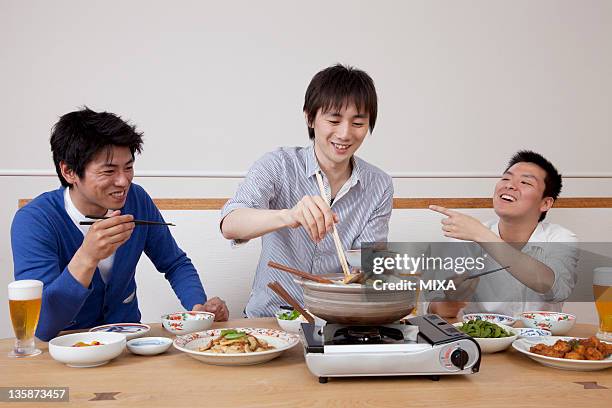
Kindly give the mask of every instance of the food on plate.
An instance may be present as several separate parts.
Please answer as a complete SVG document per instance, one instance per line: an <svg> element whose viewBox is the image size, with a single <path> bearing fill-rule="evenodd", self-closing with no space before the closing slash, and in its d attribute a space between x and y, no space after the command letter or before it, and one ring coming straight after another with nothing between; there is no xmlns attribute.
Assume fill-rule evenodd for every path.
<svg viewBox="0 0 612 408"><path fill-rule="evenodd" d="M510 333L503 328L497 325L484 320L469 320L458 327L459 330L475 338L494 338L509 337L515 335L512 333Z"/></svg>
<svg viewBox="0 0 612 408"><path fill-rule="evenodd" d="M234 353L247 353L260 352L274 349L276 348L265 341L257 337L238 330L230 329L222 330L220 336L211 340L205 347L200 347L199 352L211 352L223 354Z"/></svg>
<svg viewBox="0 0 612 408"><path fill-rule="evenodd" d="M603 360L612 354L612 344L602 342L593 335L587 339L558 340L551 346L547 345L543 343L539 343L531 347L529 351L536 354L548 357L561 358L576 360Z"/></svg>
<svg viewBox="0 0 612 408"><path fill-rule="evenodd" d="M282 313L278 314L278 318L282 320L295 320L301 317L303 317L299 320L307 320L296 310L292 310L294 311L289 311Z"/></svg>
<svg viewBox="0 0 612 408"><path fill-rule="evenodd" d="M80 341L72 345L72 347L82 347L97 346L105 344L95 340L90 343L82 342Z"/></svg>

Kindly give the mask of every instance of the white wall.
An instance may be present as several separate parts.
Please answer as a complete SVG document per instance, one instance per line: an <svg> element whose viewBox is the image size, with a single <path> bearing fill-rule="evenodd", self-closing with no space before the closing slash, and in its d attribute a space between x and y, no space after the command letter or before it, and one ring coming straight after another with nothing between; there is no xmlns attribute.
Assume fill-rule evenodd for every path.
<svg viewBox="0 0 612 408"><path fill-rule="evenodd" d="M137 174L194 173L200 177L136 178L154 197L228 197L240 180L210 177L205 174L242 174L258 156L277 146L305 144L307 140L301 109L305 89L314 72L336 62L350 63L371 73L381 98L377 129L359 153L396 176L396 196L490 196L494 179L481 177L497 175L510 155L519 148L531 148L547 155L567 175L563 196L612 196L612 171L608 154L612 149L612 46L612 3L605 1L370 1L235 1L231 2L185 1L175 4L138 0L128 2L34 1L0 1L0 119L2 123L0 161L0 230L6 234L0 253L0 288L13 279L8 231L18 198L31 197L58 184L53 177L27 175L48 172L52 167L48 144L49 130L58 116L85 104L94 109L114 111L132 120L145 134L145 152L137 161ZM209 293L227 297L235 317L245 304L259 243L232 252L217 232L215 212L168 212L165 216L177 222L176 237L197 265ZM164 280L143 260L139 274L140 295L144 320L155 320L159 314L179 307ZM549 217L575 230L583 240L609 240L611 210L554 210ZM437 233L428 212L402 211L393 214L391 239L428 240ZM0 338L11 335L4 290L0 298ZM592 320L591 308L584 315Z"/></svg>

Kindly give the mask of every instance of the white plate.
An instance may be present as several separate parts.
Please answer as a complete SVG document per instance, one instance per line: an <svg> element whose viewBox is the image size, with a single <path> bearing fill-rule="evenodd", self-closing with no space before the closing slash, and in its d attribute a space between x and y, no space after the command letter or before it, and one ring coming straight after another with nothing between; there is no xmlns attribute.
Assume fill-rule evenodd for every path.
<svg viewBox="0 0 612 408"><path fill-rule="evenodd" d="M142 336L150 331L150 326L145 324L137 323L114 323L112 324L108 324L95 327L89 330L89 332L108 332L119 333L123 334L126 338L128 340Z"/></svg>
<svg viewBox="0 0 612 408"><path fill-rule="evenodd" d="M186 353L191 357L209 364L218 365L250 365L262 363L278 357L282 352L296 346L299 342L299 336L275 329L253 328L235 328L235 330L242 331L260 338L276 348L275 349L261 352L221 354L207 351L203 352L198 351L199 348L207 345L211 339L220 336L222 330L227 330L229 328L204 331L176 337L173 343L174 347L179 350Z"/></svg>
<svg viewBox="0 0 612 408"><path fill-rule="evenodd" d="M524 338L514 341L512 347L535 361L546 366L562 369L580 371L591 371L600 370L612 367L612 356L600 361L584 360L573 360L561 358L548 357L536 354L529 351L531 346L541 343L548 345L552 345L558 340L571 340L576 338L574 337L547 336L543 337L530 339Z"/></svg>

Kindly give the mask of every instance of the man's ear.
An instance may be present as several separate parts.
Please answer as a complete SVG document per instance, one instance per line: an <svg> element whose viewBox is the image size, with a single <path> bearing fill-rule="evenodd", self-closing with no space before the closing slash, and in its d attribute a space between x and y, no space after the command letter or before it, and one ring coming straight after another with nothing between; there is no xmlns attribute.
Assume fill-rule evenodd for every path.
<svg viewBox="0 0 612 408"><path fill-rule="evenodd" d="M540 208L540 211L543 212L547 211L551 209L554 203L554 199L551 197L547 197L542 200Z"/></svg>
<svg viewBox="0 0 612 408"><path fill-rule="evenodd" d="M69 184L74 185L77 180L78 182L78 177L73 169L69 168L69 167L65 162L61 161L60 161L59 165L61 173L63 177Z"/></svg>
<svg viewBox="0 0 612 408"><path fill-rule="evenodd" d="M304 113L305 120L308 128L312 128L313 126L313 124L309 121L308 114L305 110L303 113Z"/></svg>

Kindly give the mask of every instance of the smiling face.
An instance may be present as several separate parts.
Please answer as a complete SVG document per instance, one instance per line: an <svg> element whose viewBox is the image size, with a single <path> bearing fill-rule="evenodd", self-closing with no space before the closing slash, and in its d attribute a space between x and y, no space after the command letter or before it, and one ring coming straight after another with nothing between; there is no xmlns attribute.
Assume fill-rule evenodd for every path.
<svg viewBox="0 0 612 408"><path fill-rule="evenodd" d="M324 170L347 166L349 165L351 157L359 148L368 132L369 124L368 114L364 112L358 112L354 103L350 103L339 109L333 109L324 113L321 109L317 112L314 123L310 126L314 128L315 140L315 151L320 165Z"/></svg>
<svg viewBox="0 0 612 408"><path fill-rule="evenodd" d="M63 163L60 164L64 178L72 185L70 192L71 199L79 211L85 215L105 215L108 209L121 209L125 204L127 194L133 178L133 169L134 157L128 147L112 146L109 150L103 149L94 155L93 159L86 165L83 177L79 177Z"/></svg>
<svg viewBox="0 0 612 408"><path fill-rule="evenodd" d="M496 213L500 218L517 220L526 219L538 221L542 212L547 211L551 208L554 200L550 197L543 197L545 186L545 182L546 172L536 164L525 162L520 162L515 164L506 171L496 185L493 200L493 206Z"/></svg>

